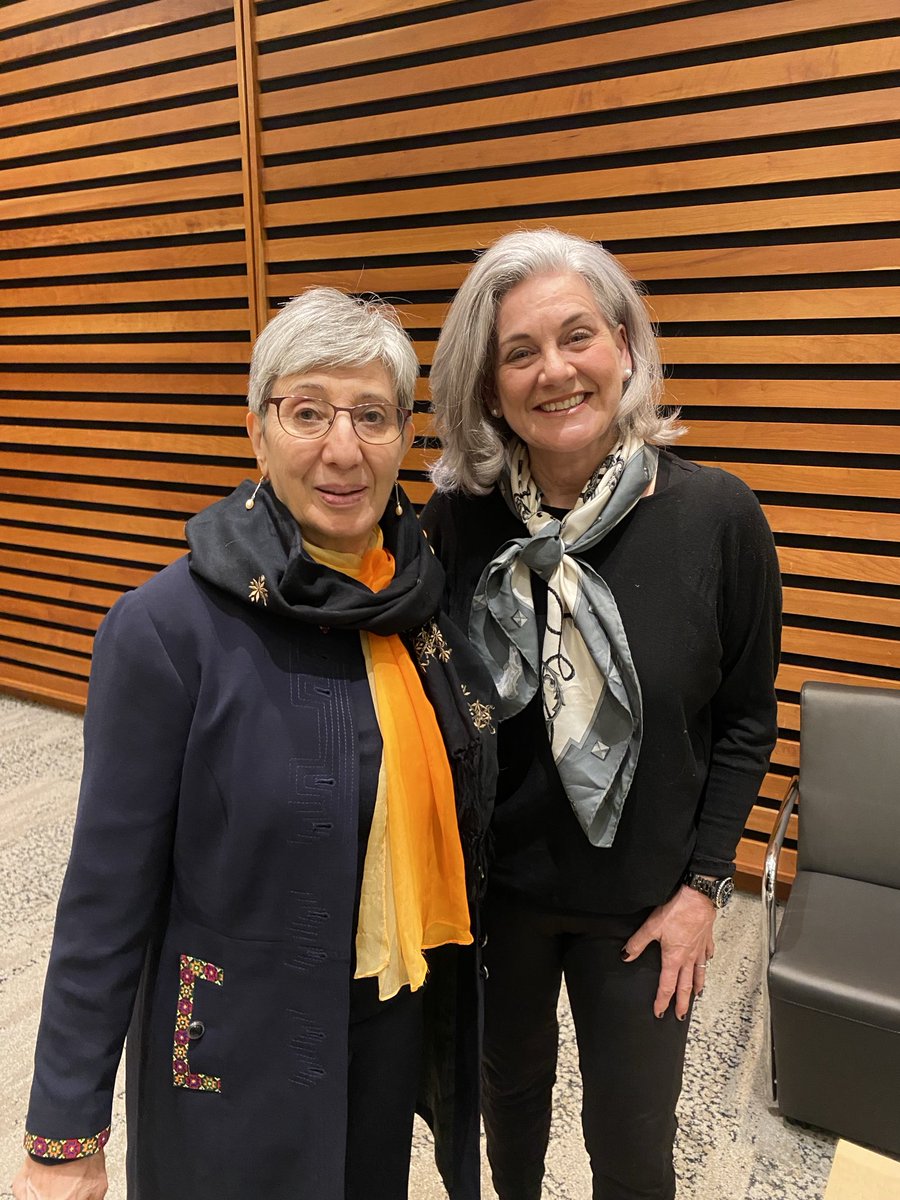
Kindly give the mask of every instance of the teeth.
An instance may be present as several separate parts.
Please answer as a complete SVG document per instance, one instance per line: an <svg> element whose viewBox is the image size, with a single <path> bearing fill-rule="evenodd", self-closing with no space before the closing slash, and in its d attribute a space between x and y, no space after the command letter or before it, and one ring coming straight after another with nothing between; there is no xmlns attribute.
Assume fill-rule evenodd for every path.
<svg viewBox="0 0 900 1200"><path fill-rule="evenodd" d="M545 412L554 412L563 411L574 407L580 404L583 399L583 392L571 397L561 400L540 405L540 409Z"/></svg>

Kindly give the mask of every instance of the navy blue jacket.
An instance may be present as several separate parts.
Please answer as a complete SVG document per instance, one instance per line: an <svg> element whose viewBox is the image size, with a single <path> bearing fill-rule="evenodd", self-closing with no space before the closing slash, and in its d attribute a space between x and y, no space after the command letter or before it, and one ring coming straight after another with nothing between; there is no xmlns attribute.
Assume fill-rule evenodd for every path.
<svg viewBox="0 0 900 1200"><path fill-rule="evenodd" d="M358 766L353 688L366 678L358 632L319 628L260 613L192 575L184 557L117 603L97 634L85 727L85 761L75 840L61 897L44 1001L27 1129L38 1138L68 1140L95 1137L109 1125L114 1078L127 1029L128 1170L130 1200L343 1200L350 961L357 873ZM478 1196L477 1016L475 951L448 946L435 954L425 997L431 1022L441 1032L430 1040L428 1114L437 1126L437 1154L450 1195L460 1200Z"/></svg>

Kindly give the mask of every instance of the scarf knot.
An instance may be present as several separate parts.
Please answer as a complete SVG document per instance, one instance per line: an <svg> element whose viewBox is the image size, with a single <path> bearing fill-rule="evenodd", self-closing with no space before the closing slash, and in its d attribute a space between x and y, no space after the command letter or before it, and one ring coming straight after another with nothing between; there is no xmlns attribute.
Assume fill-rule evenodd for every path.
<svg viewBox="0 0 900 1200"><path fill-rule="evenodd" d="M562 525L560 521L554 518L549 518L536 534L523 545L520 553L521 561L531 570L548 582L566 554L566 546L561 535Z"/></svg>
<svg viewBox="0 0 900 1200"><path fill-rule="evenodd" d="M519 713L540 689L551 750L565 790L578 821L592 845L608 847L613 841L637 764L642 736L642 701L639 681L615 598L600 574L577 557L600 541L633 509L655 476L659 450L632 436L625 439L597 468L572 509L561 521L542 511L542 495L532 476L528 451L521 442L513 445L509 471L499 483L508 505L525 526L529 535L507 542L483 572L475 593L470 620L470 639L489 666L500 698L503 718ZM541 641L534 609L531 581L532 572L547 583L547 620Z"/></svg>

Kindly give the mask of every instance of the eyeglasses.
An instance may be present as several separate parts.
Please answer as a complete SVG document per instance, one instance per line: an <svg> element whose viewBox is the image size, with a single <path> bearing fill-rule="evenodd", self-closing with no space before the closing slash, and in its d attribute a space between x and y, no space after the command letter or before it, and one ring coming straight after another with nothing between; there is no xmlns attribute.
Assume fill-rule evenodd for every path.
<svg viewBox="0 0 900 1200"><path fill-rule="evenodd" d="M314 440L325 436L331 428L339 411L348 413L356 435L363 441L372 444L390 444L398 439L409 416L408 411L396 406L379 402L371 402L348 407L338 407L323 399L301 395L291 395L282 397L269 397L266 403L275 407L281 427L288 435L305 440Z"/></svg>

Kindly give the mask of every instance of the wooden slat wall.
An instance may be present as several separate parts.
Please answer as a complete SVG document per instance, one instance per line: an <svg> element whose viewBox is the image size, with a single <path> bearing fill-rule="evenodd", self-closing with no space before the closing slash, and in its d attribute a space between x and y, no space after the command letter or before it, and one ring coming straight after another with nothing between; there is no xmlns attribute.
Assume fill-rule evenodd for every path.
<svg viewBox="0 0 900 1200"><path fill-rule="evenodd" d="M249 472L241 405L251 334L245 209L247 202L233 0L171 0L97 5L80 0L21 0L0 9L0 472L3 498L0 513L0 686L57 702L79 704L84 700L93 632L116 597L183 552L183 520Z"/></svg>
<svg viewBox="0 0 900 1200"><path fill-rule="evenodd" d="M0 118L10 129L0 183L0 242L6 277L1 404L27 450L5 445L0 462L13 495L0 548L0 588L20 606L3 624L3 683L39 686L64 664L80 688L90 631L110 597L177 552L180 519L245 472L237 406L249 334L275 304L313 283L395 297L427 367L446 307L478 250L508 229L552 224L604 242L644 282L662 340L670 393L691 428L681 452L734 471L757 491L775 532L785 580L785 656L779 677L781 738L739 854L744 876L757 874L773 812L797 763L798 691L807 677L900 686L898 643L900 486L896 391L900 345L900 144L897 137L900 0L772 0L755 6L733 0L520 0L348 0L344 4L234 0L235 22L219 0L121 4L114 17L72 0L34 0L0 9L0 48L11 51L0 93L16 98ZM418 440L403 469L413 499L427 499L427 380L422 379ZM125 429L106 417L111 396L132 406ZM152 99L136 104L135 80L152 76ZM190 391L201 391L206 420L198 427ZM108 37L116 37L116 74L103 54ZM102 87L70 86L102 73Z"/></svg>

